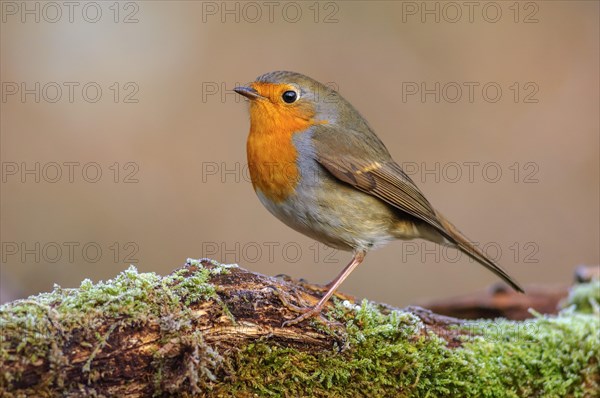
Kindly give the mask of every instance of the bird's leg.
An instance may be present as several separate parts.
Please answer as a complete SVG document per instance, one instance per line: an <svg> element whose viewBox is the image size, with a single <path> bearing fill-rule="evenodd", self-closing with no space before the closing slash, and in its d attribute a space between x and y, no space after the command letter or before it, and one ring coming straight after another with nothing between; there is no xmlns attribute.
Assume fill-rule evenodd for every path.
<svg viewBox="0 0 600 398"><path fill-rule="evenodd" d="M356 251L351 261L333 281L328 284L328 290L325 294L314 307L303 310L303 314L292 320L284 322L282 326L288 326L296 324L306 319L319 315L325 305L337 289L358 265L362 263L366 255L366 251Z"/></svg>

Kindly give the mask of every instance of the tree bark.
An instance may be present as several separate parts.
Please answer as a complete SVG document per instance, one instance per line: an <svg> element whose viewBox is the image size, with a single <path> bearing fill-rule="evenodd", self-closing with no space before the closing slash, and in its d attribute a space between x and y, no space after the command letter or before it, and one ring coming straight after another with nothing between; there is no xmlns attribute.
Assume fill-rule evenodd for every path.
<svg viewBox="0 0 600 398"><path fill-rule="evenodd" d="M500 373L498 385L480 385L479 380L460 380L467 374L476 377L479 365L471 366L473 361L499 361L495 353L488 360L481 344L495 344L491 351L526 349L539 338L545 344L557 334L591 330L599 326L594 316L581 314L562 332L554 326L552 318L540 316L526 324L499 322L509 331L490 337L490 323L469 321L437 314L419 307L400 309L365 301L358 305L352 297L340 295L324 309L324 316L283 328L282 323L299 315L291 308L315 305L323 291L320 286L257 274L235 266L226 266L204 259L190 263L166 277L138 273L132 267L110 282L94 284L85 280L79 289L56 289L52 292L0 306L0 396L126 396L130 397L163 396L423 396L443 396L452 393L468 396L478 396L505 388L509 396L538 396L544 393L543 383L513 380L510 369L489 367ZM597 351L581 358L580 368L555 375L571 387L555 390L583 396L592 394L599 382ZM532 378L546 371L542 363L527 371ZM567 350L581 350L579 341ZM553 334L544 340L547 326ZM535 355L546 347L537 346Z"/></svg>

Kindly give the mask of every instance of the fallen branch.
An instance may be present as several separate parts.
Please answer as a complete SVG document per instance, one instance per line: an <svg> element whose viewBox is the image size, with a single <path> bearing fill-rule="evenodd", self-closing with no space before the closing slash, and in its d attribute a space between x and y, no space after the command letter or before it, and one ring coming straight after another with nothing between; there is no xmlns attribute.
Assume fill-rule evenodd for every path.
<svg viewBox="0 0 600 398"><path fill-rule="evenodd" d="M491 319L500 317L513 320L523 320L533 317L531 309L544 314L557 314L561 306L561 302L568 296L570 287L566 285L527 285L527 295L515 291L502 282L499 282L485 291L467 294L461 296L423 302L419 304L437 313L464 319L475 319L486 318ZM576 283L585 283L600 278L600 266L582 266L575 268L574 279Z"/></svg>
<svg viewBox="0 0 600 398"><path fill-rule="evenodd" d="M440 315L416 306L401 310L366 301L357 305L352 298L340 296L325 310L325 317L282 328L282 322L297 315L281 302L304 306L316 303L322 290L317 286L255 274L238 267L222 265L211 261L194 261L164 278L152 273L138 273L133 267L107 282L94 284L86 279L78 289L60 289L0 306L0 396L204 396L409 396L595 396L600 385L597 298L597 281L586 287L592 314L581 312L574 306L553 317L537 314L533 319L518 322L503 320L467 321Z"/></svg>

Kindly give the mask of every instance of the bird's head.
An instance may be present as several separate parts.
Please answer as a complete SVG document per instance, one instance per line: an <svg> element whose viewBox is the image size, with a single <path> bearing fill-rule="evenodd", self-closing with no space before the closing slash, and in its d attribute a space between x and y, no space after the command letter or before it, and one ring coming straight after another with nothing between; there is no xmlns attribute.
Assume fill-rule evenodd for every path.
<svg viewBox="0 0 600 398"><path fill-rule="evenodd" d="M282 130L292 129L303 130L315 124L352 125L356 128L357 124L365 123L356 110L335 90L309 77L298 73L286 71L278 71L263 74L247 86L236 87L234 91L250 100L250 111L252 128L271 128L277 130Z"/></svg>

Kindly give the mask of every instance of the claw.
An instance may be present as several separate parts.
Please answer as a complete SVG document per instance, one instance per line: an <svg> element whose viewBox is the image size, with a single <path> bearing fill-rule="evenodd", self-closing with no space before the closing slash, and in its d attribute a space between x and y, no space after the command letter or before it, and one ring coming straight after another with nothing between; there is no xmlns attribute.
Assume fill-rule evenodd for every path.
<svg viewBox="0 0 600 398"><path fill-rule="evenodd" d="M285 296L289 296L289 294L282 291L278 288L273 286L269 286L269 287L275 294L286 308L287 308L294 312L299 313L303 313L305 309L303 307L297 306L291 303L289 299ZM296 301L300 302L301 298L296 294L295 295Z"/></svg>
<svg viewBox="0 0 600 398"><path fill-rule="evenodd" d="M321 315L322 307L317 306L301 309L302 314L294 319L283 322L282 327L285 327L297 324L305 320L313 317L320 316L325 323L330 323Z"/></svg>
<svg viewBox="0 0 600 398"><path fill-rule="evenodd" d="M321 312L323 307L318 305L311 307L305 306L303 307L292 304L287 296L291 295L275 287L270 286L270 288L277 296L284 306L293 312L297 313L301 315L291 320L283 322L282 327L293 325L310 318L320 316L323 323L330 323L322 316ZM306 303L299 295L294 292L294 295L297 302L303 302L304 306Z"/></svg>

